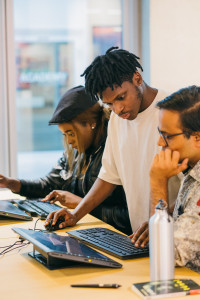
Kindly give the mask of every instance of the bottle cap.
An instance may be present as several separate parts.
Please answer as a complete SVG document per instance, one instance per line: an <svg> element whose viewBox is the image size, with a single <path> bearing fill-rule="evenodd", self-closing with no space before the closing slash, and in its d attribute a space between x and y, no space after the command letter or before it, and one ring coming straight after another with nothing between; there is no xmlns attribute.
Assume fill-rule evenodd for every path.
<svg viewBox="0 0 200 300"><path fill-rule="evenodd" d="M159 201L155 208L156 209L162 210L167 209L168 205L167 206L167 202L162 199L159 199Z"/></svg>

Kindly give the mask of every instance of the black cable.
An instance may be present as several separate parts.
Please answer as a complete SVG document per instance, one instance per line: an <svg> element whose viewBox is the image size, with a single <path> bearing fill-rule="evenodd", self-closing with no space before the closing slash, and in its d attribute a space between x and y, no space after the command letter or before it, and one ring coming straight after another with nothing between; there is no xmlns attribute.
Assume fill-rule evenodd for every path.
<svg viewBox="0 0 200 300"><path fill-rule="evenodd" d="M16 245L20 242L21 245L21 241L17 241L12 244L8 246L7 247L7 248L1 251L0 254L1 256L4 252L5 251L6 251Z"/></svg>
<svg viewBox="0 0 200 300"><path fill-rule="evenodd" d="M35 221L34 228L33 230L35 231L36 230L36 226L38 221L41 220L41 217L39 218ZM38 229L37 228L37 230L38 230Z"/></svg>
<svg viewBox="0 0 200 300"><path fill-rule="evenodd" d="M24 247L25 246L29 244L30 244L30 242L26 242L26 244L24 239L20 239L22 240L19 240L8 246L3 247L1 248L6 248L0 252L0 255L3 255L18 248ZM13 248L14 247L16 248Z"/></svg>
<svg viewBox="0 0 200 300"><path fill-rule="evenodd" d="M0 252L0 255L3 255L14 250L25 246L31 243L29 241L25 242L25 241L26 240L21 237L18 238L21 239L17 241L10 245L6 246L1 246L0 249L5 249ZM36 220L34 225L34 229L32 230L36 231L37 230L41 231L45 231L47 230L37 229L36 228L37 222L40 220L44 220L44 215L40 215L42 216Z"/></svg>
<svg viewBox="0 0 200 300"><path fill-rule="evenodd" d="M16 247L7 251L6 252L6 248L3 253L0 253L0 255L3 255L7 253L17 249L20 248L21 248L31 243L29 242L25 243L23 243L23 244Z"/></svg>
<svg viewBox="0 0 200 300"><path fill-rule="evenodd" d="M36 231L37 230L42 232L47 230L40 229L36 229L37 222L40 220L44 220L44 215L43 214L39 217L41 218L39 218L35 221L34 228L33 230ZM46 218L45 217L45 219L46 219Z"/></svg>
<svg viewBox="0 0 200 300"><path fill-rule="evenodd" d="M1 246L0 248L6 248L10 246L8 246Z"/></svg>

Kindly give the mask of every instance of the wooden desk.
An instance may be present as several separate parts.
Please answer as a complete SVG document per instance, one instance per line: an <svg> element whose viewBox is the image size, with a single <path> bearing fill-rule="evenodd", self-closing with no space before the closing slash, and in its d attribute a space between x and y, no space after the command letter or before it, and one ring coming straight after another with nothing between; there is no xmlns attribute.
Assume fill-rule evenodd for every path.
<svg viewBox="0 0 200 300"><path fill-rule="evenodd" d="M132 283L145 281L149 281L149 258L136 259L124 261L118 259L110 256L111 258L122 263L123 269L111 269L86 266L68 268L50 271L27 254L33 249L31 244L19 251L15 250L3 256L0 256L0 272L1 276L0 287L0 300L42 300L46 299L51 300L63 299L88 300L109 300L113 299L117 300L142 299L131 290ZM13 220L5 221L0 220L0 246L9 245L13 243L17 240L17 235L12 231L11 227L33 228L35 221L17 221ZM78 222L77 226L68 229L82 229L92 227L106 227L112 229L112 227L89 215ZM69 285L78 283L117 283L123 286L117 289L103 289L73 288ZM200 275L186 268L176 268L175 273L175 278L190 278L200 284ZM43 221L37 222L37 228L43 228ZM187 299L199 299L199 295L195 296L188 296ZM57 232L59 234L65 235L66 228ZM185 299L185 297L179 297L178 299Z"/></svg>

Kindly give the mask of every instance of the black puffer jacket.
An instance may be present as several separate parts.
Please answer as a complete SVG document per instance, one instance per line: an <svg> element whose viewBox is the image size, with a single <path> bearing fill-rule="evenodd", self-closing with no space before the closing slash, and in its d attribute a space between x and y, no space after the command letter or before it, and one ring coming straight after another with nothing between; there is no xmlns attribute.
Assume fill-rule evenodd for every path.
<svg viewBox="0 0 200 300"><path fill-rule="evenodd" d="M90 189L95 181L97 177L101 167L101 160L105 144L105 140L98 148L97 150L90 154L88 167L84 176L82 187L82 191L76 191L76 183L77 165L75 165L73 173L71 177L67 180L68 168L68 162L65 154L60 158L57 164L46 177L33 181L21 180L21 189L19 194L26 197L31 198L39 198L44 197L52 191L55 190L65 190L73 193L79 196L85 196ZM132 233L126 201L125 194L122 186L117 186L113 193L101 204L92 211L91 214L96 217L113 226L117 229L127 234L131 234Z"/></svg>

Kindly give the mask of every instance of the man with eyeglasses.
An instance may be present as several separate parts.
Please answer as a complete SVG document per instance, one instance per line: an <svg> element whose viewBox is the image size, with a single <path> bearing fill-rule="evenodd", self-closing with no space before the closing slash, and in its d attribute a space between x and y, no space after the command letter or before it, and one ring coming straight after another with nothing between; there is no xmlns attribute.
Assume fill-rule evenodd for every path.
<svg viewBox="0 0 200 300"><path fill-rule="evenodd" d="M158 129L160 136L157 144L163 148L155 157L150 172L151 200L154 207L160 198L168 202L168 190L167 186L169 178L181 172L184 172L184 179L178 194L173 213L174 223L175 259L175 264L181 266L186 265L200 272L200 237L199 233L200 225L200 136L200 87L194 86L182 89L161 101L156 104L159 109L159 125ZM145 246L148 242L148 224L144 224L133 236L133 241L138 245Z"/></svg>

